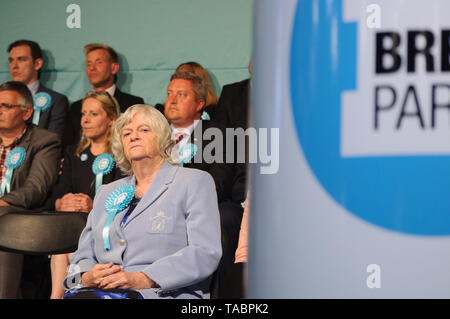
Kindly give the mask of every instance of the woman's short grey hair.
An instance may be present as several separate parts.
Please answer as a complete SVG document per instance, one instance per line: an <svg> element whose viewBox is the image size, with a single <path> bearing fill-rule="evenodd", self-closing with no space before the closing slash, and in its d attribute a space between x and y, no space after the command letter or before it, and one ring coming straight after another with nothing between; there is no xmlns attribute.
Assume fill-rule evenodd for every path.
<svg viewBox="0 0 450 319"><path fill-rule="evenodd" d="M156 135L159 146L159 152L163 159L174 165L175 163L171 157L172 149L175 143L171 140L172 134L170 126L163 114L152 106L141 104L137 104L128 108L114 123L112 129L113 133L112 142L112 150L118 167L127 175L132 175L133 173L131 164L126 157L123 149L122 138L122 131L125 126L130 123L134 116L138 113L140 113L144 115L145 124L148 125L152 133Z"/></svg>

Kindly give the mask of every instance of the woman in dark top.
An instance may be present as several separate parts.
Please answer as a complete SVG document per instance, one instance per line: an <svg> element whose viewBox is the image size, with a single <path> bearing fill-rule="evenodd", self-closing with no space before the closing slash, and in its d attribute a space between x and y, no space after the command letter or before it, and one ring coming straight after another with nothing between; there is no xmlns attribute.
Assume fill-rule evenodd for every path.
<svg viewBox="0 0 450 319"><path fill-rule="evenodd" d="M52 196L55 202L64 197L64 196L68 197L70 195L79 195L81 200L83 195L88 195L91 200L95 197L95 191L96 177L92 170L92 166L97 156L93 154L89 148L85 149L78 157L76 154L77 145L71 145L66 148L64 156L64 162L61 176L56 186L53 191ZM121 172L115 165L111 172L103 176L103 185L124 177ZM67 205L67 202L61 201L55 211L80 211L89 212L91 209L83 209L83 207L74 206L74 209L61 209L63 204Z"/></svg>
<svg viewBox="0 0 450 319"><path fill-rule="evenodd" d="M67 147L64 158L62 173L59 180L52 193L52 198L55 204L55 211L75 211L89 213L92 208L93 200L96 190L100 185L109 183L125 176L115 165L111 153L111 127L120 114L120 109L116 100L106 92L89 92L82 101L81 119L82 135L79 144ZM52 299L61 299L64 293L62 283L65 277L71 254L52 255L51 263L52 281Z"/></svg>

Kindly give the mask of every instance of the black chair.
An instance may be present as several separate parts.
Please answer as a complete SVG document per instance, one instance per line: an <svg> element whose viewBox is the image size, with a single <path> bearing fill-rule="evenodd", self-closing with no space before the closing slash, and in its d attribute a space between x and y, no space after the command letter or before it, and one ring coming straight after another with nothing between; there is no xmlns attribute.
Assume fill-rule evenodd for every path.
<svg viewBox="0 0 450 319"><path fill-rule="evenodd" d="M50 295L51 285L50 265L48 255L59 254L73 252L77 249L78 241L81 233L85 226L89 214L77 212L44 212L28 211L12 207L6 208L0 209L0 250L12 253L24 254L23 270L21 284L22 299L48 299Z"/></svg>
<svg viewBox="0 0 450 319"><path fill-rule="evenodd" d="M0 250L16 253L35 255L43 255L67 253L75 251L77 247L80 235L85 226L89 214L77 212L36 212L23 210L8 213L0 217Z"/></svg>

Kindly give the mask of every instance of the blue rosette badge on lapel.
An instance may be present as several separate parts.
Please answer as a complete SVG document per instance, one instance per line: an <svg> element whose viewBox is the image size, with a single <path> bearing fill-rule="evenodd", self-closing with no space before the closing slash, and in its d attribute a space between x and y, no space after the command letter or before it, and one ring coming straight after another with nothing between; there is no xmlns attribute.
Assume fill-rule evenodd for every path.
<svg viewBox="0 0 450 319"><path fill-rule="evenodd" d="M38 125L40 117L40 113L46 110L51 106L52 100L51 96L47 93L43 92L38 92L40 93L35 94L33 98L34 106L34 110L32 122L33 124Z"/></svg>
<svg viewBox="0 0 450 319"><path fill-rule="evenodd" d="M10 192L10 187L13 173L14 169L18 168L22 164L24 160L26 155L26 150L22 147L17 147L9 152L5 160L5 165L7 169L2 181L0 188L1 195L4 196L5 194Z"/></svg>
<svg viewBox="0 0 450 319"><path fill-rule="evenodd" d="M127 207L131 201L134 196L136 190L134 185L130 184L124 184L116 189L110 194L105 203L105 208L107 213L107 217L102 231L103 243L104 249L108 251L111 249L110 241L109 237L111 225L116 215Z"/></svg>
<svg viewBox="0 0 450 319"><path fill-rule="evenodd" d="M210 115L205 111L203 111L201 115L201 119L204 120L210 120Z"/></svg>
<svg viewBox="0 0 450 319"><path fill-rule="evenodd" d="M178 154L180 160L179 162L179 166L182 166L191 160L195 155L197 151L197 147L195 144L191 143L187 143L179 147Z"/></svg>
<svg viewBox="0 0 450 319"><path fill-rule="evenodd" d="M112 170L114 166L115 162L113 156L109 153L103 153L98 156L97 157L93 163L92 168L93 173L96 175L96 184L95 188L96 192L103 182L103 176L109 174Z"/></svg>

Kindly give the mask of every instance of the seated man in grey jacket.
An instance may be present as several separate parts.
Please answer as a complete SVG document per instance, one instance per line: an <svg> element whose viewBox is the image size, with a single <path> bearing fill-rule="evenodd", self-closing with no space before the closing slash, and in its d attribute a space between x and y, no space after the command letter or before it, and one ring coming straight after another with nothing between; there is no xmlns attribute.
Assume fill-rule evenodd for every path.
<svg viewBox="0 0 450 319"><path fill-rule="evenodd" d="M0 215L6 213L4 206L13 206L28 209L45 208L49 192L56 181L61 155L61 143L57 135L27 122L33 113L33 100L30 92L26 85L20 82L11 81L0 85ZM19 296L19 287L22 273L23 255L0 252L0 298L15 298Z"/></svg>

